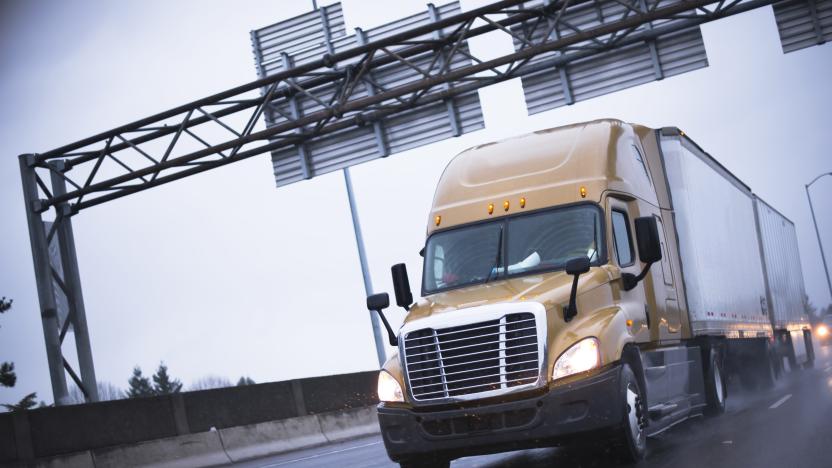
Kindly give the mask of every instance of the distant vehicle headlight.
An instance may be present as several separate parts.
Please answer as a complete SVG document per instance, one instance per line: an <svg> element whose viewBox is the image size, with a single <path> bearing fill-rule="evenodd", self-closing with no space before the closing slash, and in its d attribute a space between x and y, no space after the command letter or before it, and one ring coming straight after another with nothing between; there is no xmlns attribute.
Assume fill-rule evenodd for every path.
<svg viewBox="0 0 832 468"><path fill-rule="evenodd" d="M820 324L816 329L816 333L818 337L824 338L828 336L830 332L829 327L824 324Z"/></svg>
<svg viewBox="0 0 832 468"><path fill-rule="evenodd" d="M553 380L559 379L574 374L587 371L600 366L599 342L596 338L590 337L582 340L573 345L564 352L557 360L553 368Z"/></svg>
<svg viewBox="0 0 832 468"><path fill-rule="evenodd" d="M378 382L378 396L381 402L402 402L404 401L402 389L397 380L386 371L382 370L379 375Z"/></svg>

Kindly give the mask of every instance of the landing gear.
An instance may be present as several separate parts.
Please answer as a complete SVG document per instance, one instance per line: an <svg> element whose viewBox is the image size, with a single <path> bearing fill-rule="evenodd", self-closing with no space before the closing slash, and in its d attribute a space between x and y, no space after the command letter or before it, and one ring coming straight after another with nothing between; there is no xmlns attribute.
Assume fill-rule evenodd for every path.
<svg viewBox="0 0 832 468"><path fill-rule="evenodd" d="M618 455L624 462L634 462L643 458L646 450L646 429L647 414L645 398L639 382L629 365L625 363L622 365L620 382L625 407L624 416L616 441Z"/></svg>

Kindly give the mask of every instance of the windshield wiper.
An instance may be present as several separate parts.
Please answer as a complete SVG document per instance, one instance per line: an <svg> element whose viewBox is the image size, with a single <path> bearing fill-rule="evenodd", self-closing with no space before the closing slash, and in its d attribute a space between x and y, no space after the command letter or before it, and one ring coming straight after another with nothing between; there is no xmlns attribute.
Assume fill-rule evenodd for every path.
<svg viewBox="0 0 832 468"><path fill-rule="evenodd" d="M502 251L503 226L501 223L498 238L497 249L497 253L494 265L489 271L484 283L488 283L491 279L493 273L495 277L498 276L498 269L501 263Z"/></svg>

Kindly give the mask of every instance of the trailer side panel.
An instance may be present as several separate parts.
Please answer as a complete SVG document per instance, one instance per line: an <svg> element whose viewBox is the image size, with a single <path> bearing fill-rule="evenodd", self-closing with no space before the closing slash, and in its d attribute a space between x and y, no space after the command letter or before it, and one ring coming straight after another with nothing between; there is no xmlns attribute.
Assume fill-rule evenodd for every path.
<svg viewBox="0 0 832 468"><path fill-rule="evenodd" d="M677 133L663 131L660 139L662 153L678 235L679 249L691 328L693 335L719 335L736 338L770 336L772 332L766 309L766 291L755 220L753 196L749 188L686 137Z"/></svg>
<svg viewBox="0 0 832 468"><path fill-rule="evenodd" d="M799 330L809 323L803 306L804 284L794 223L759 198L755 196L755 207L759 229L760 249L763 255L766 281L768 288L768 312L774 328L778 330Z"/></svg>

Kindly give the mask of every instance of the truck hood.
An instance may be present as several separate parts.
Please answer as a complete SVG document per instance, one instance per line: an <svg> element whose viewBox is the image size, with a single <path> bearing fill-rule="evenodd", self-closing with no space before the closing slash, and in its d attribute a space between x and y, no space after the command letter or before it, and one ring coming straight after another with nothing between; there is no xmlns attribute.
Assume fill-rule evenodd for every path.
<svg viewBox="0 0 832 468"><path fill-rule="evenodd" d="M424 298L411 308L404 321L406 323L439 314L452 313L479 306L511 302L532 301L540 302L547 310L556 305L563 305L568 302L573 277L562 271L558 271L518 277L465 287L431 295ZM605 266L593 268L580 277L578 295L612 280L612 272Z"/></svg>

